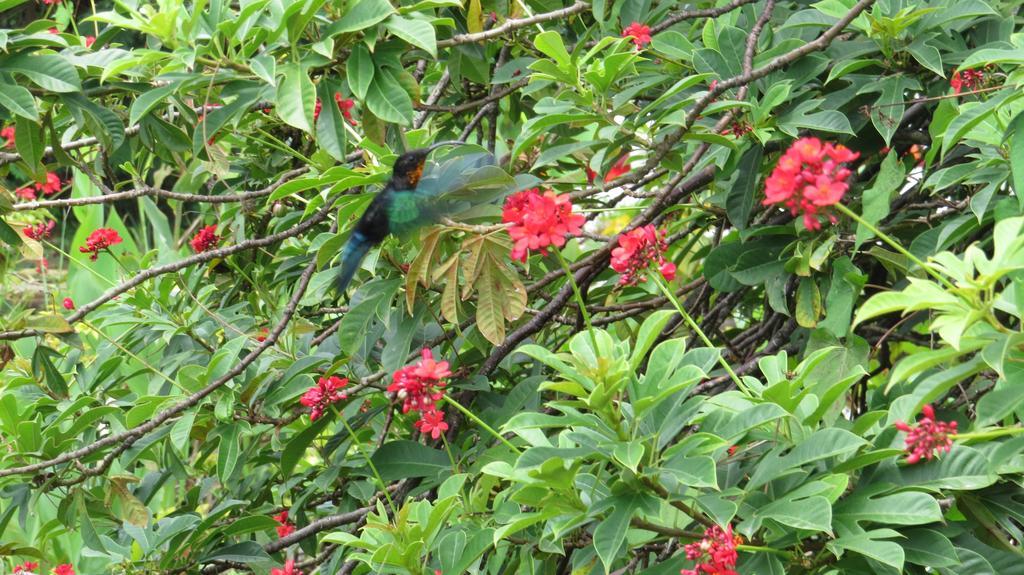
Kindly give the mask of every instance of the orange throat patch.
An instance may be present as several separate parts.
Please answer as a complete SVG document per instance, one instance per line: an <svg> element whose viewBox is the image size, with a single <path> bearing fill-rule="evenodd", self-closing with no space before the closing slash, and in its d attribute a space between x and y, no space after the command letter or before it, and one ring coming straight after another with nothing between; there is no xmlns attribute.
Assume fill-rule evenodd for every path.
<svg viewBox="0 0 1024 575"><path fill-rule="evenodd" d="M408 178L409 184L411 187L415 187L421 179L423 172L424 168L424 164L422 163L415 169L409 173Z"/></svg>

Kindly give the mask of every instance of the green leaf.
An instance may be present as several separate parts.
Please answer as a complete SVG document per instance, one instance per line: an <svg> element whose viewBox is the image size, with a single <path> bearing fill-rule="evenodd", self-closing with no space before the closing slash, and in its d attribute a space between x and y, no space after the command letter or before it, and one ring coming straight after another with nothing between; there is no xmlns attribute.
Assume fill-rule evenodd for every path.
<svg viewBox="0 0 1024 575"><path fill-rule="evenodd" d="M800 499L783 499L772 502L759 509L755 512L755 517L765 519L771 519L785 525L798 529L818 532L822 531L830 532L832 523L832 507L828 499L822 496L813 496Z"/></svg>
<svg viewBox="0 0 1024 575"><path fill-rule="evenodd" d="M853 521L883 523L891 525L917 525L942 521L942 512L937 501L929 494L918 492L905 492L885 496L871 497L856 493L843 499L834 509L837 519L842 518Z"/></svg>
<svg viewBox="0 0 1024 575"><path fill-rule="evenodd" d="M985 49L976 50L968 54L961 64L957 68L958 71L966 70L991 64L1011 63L1012 64L1024 64L1024 48L1001 49L989 48Z"/></svg>
<svg viewBox="0 0 1024 575"><path fill-rule="evenodd" d="M904 165L898 160L896 151L890 151L882 162L879 173L871 187L864 192L862 203L862 218L873 225L877 224L889 215L892 195L905 183L906 173ZM873 234L862 224L858 224L856 236L856 246L860 245L872 238Z"/></svg>
<svg viewBox="0 0 1024 575"><path fill-rule="evenodd" d="M319 435L327 425L333 418L328 415L326 415L312 423L300 432L294 435L283 448L280 455L280 465L281 477L287 478L292 476L295 467L305 454L308 447Z"/></svg>
<svg viewBox="0 0 1024 575"><path fill-rule="evenodd" d="M751 214L758 199L757 183L763 154L763 146L755 145L746 151L741 158L736 168L737 174L736 181L730 189L726 201L726 209L729 220L737 229L742 230L746 228Z"/></svg>
<svg viewBox="0 0 1024 575"><path fill-rule="evenodd" d="M22 116L18 116L15 120L15 142L16 148L22 159L37 178L46 178L41 162L45 148L45 141L42 126Z"/></svg>
<svg viewBox="0 0 1024 575"><path fill-rule="evenodd" d="M404 440L399 440L386 443L372 455L371 460L384 481L392 481L400 479L415 477L435 477L451 471L451 463L443 450L434 449L412 441Z"/></svg>
<svg viewBox="0 0 1024 575"><path fill-rule="evenodd" d="M1024 405L1024 382L1020 381L999 382L993 390L986 393L977 403L977 415L975 424L978 428L997 423ZM1022 361L1018 357L1015 361Z"/></svg>
<svg viewBox="0 0 1024 575"><path fill-rule="evenodd" d="M884 62L877 59L854 59L850 60L845 60L837 63L833 66L825 83L831 83L832 81L848 74L869 66L884 67Z"/></svg>
<svg viewBox="0 0 1024 575"><path fill-rule="evenodd" d="M643 457L645 450L644 445L639 441L633 441L626 443L617 443L613 451L613 455L617 461L635 473Z"/></svg>
<svg viewBox="0 0 1024 575"><path fill-rule="evenodd" d="M903 531L905 538L901 543L906 555L906 561L934 568L948 567L960 563L957 554L950 540L944 535L934 530L921 528Z"/></svg>
<svg viewBox="0 0 1024 575"><path fill-rule="evenodd" d="M368 89L365 102L370 111L382 120L403 125L411 124L414 113L412 101L408 93L402 86L393 72L387 68L378 68L375 73Z"/></svg>
<svg viewBox="0 0 1024 575"><path fill-rule="evenodd" d="M343 17L327 27L323 33L324 37L332 37L342 33L359 31L370 27L387 18L394 13L394 9L388 0L362 0L349 4L350 8Z"/></svg>
<svg viewBox="0 0 1024 575"><path fill-rule="evenodd" d="M239 461L239 454L240 450L239 441L239 424L232 424L227 426L224 430L220 432L220 441L218 447L218 476L223 484L227 484L229 481Z"/></svg>
<svg viewBox="0 0 1024 575"><path fill-rule="evenodd" d="M103 146L111 152L123 143L125 136L125 130L121 118L107 107L101 106L79 93L61 94L61 100L67 105L69 110L75 118L79 125L83 125L99 139Z"/></svg>
<svg viewBox="0 0 1024 575"><path fill-rule="evenodd" d="M819 326L838 338L846 337L850 328L854 306L868 277L855 267L848 256L843 256L833 262L832 276L825 304L826 316Z"/></svg>
<svg viewBox="0 0 1024 575"><path fill-rule="evenodd" d="M355 97L361 101L365 100L369 88L375 74L375 66L369 51L364 44L357 44L353 49L346 63L347 81L351 91Z"/></svg>
<svg viewBox="0 0 1024 575"><path fill-rule="evenodd" d="M566 49L560 33L553 30L547 30L537 35L534 39L534 46L541 52L555 61L559 68L568 69L571 64L571 57Z"/></svg>
<svg viewBox="0 0 1024 575"><path fill-rule="evenodd" d="M965 103L960 106L960 113L952 120L942 136L942 144L940 157L944 158L946 153L976 126L1002 107L1007 105L1021 97L1024 93L1014 90L999 90L986 101Z"/></svg>
<svg viewBox="0 0 1024 575"><path fill-rule="evenodd" d="M172 83L149 90L138 96L132 104L129 115L129 124L133 125L138 123L140 119L156 106L176 92L181 84L174 82Z"/></svg>
<svg viewBox="0 0 1024 575"><path fill-rule="evenodd" d="M776 454L781 448L776 448L756 469L754 474L749 483L748 489L754 489L766 483L779 477L783 472L808 463L849 453L855 451L865 444L865 440L843 429L837 428L825 428L817 431L808 436L785 455L780 457Z"/></svg>
<svg viewBox="0 0 1024 575"><path fill-rule="evenodd" d="M892 138L900 124L905 110L904 97L905 92L918 84L916 80L909 79L901 75L884 77L880 82L880 86L869 85L873 91L880 91L882 95L872 104L870 114L872 122L876 129L883 138L887 146L891 144Z"/></svg>
<svg viewBox="0 0 1024 575"><path fill-rule="evenodd" d="M7 72L20 74L26 77L39 87L52 92L65 93L80 92L82 88L76 69L68 60L61 56L20 53L0 59L0 72Z"/></svg>
<svg viewBox="0 0 1024 575"><path fill-rule="evenodd" d="M876 481L888 481L899 486L912 486L918 489L940 489L975 490L984 488L996 482L998 478L984 453L971 447L957 443L950 452L930 461L922 461L916 464L899 466L892 465L879 474Z"/></svg>
<svg viewBox="0 0 1024 575"><path fill-rule="evenodd" d="M889 529L881 529L860 534L844 536L830 542L825 546L838 556L843 550L852 551L894 568L898 571L902 572L905 555L902 547L896 543L882 540L881 537L898 537L899 533Z"/></svg>
<svg viewBox="0 0 1024 575"><path fill-rule="evenodd" d="M15 247L20 246L23 242L19 234L12 228L0 217L0 241L10 246Z"/></svg>
<svg viewBox="0 0 1024 575"><path fill-rule="evenodd" d="M638 331L635 345L630 358L630 365L631 369L636 370L639 368L651 347L656 343L661 331L668 322L677 313L670 310L660 310L656 311L646 318Z"/></svg>
<svg viewBox="0 0 1024 575"><path fill-rule="evenodd" d="M36 347L32 357L32 363L33 373L37 379L44 381L53 394L59 397L67 397L68 387L64 377L50 359L52 357L61 358L60 354L46 346L41 345Z"/></svg>
<svg viewBox="0 0 1024 575"><path fill-rule="evenodd" d="M812 278L801 278L796 295L796 306L795 317L799 325L806 328L812 328L816 326L818 321L821 316L822 308L821 294L816 281Z"/></svg>
<svg viewBox="0 0 1024 575"><path fill-rule="evenodd" d="M322 104L320 116L315 122L317 142L331 157L340 162L344 161L347 138L347 134L345 125L346 121L334 97L336 84L324 78L316 88L317 95Z"/></svg>
<svg viewBox="0 0 1024 575"><path fill-rule="evenodd" d="M1017 197L1019 205L1024 209L1024 112L1017 114L1007 131L1007 136L1011 138L1009 152L1009 160L1011 168L1012 178L1012 186Z"/></svg>
<svg viewBox="0 0 1024 575"><path fill-rule="evenodd" d="M29 90L24 87L9 83L0 80L0 106L6 108L14 115L19 116L37 122L39 121L38 110L35 103L35 100Z"/></svg>
<svg viewBox="0 0 1024 575"><path fill-rule="evenodd" d="M889 381L885 389L886 393L897 385L926 370L943 363L952 361L965 354L981 347L980 342L970 347L960 350L949 347L943 347L932 350L920 350L906 356L898 362L891 372Z"/></svg>
<svg viewBox="0 0 1024 575"><path fill-rule="evenodd" d="M275 97L277 114L288 124L306 132L312 132L313 121L316 99L316 92L315 87L305 69L301 65L294 63L288 63L280 66L283 70L284 75L279 81ZM322 104L329 105L330 101Z"/></svg>
<svg viewBox="0 0 1024 575"><path fill-rule="evenodd" d="M426 21L392 14L384 23L385 27L392 33L413 45L420 47L436 58L437 54L437 45L434 27Z"/></svg>
<svg viewBox="0 0 1024 575"><path fill-rule="evenodd" d="M593 533L593 545L607 573L610 571L612 565L619 556L624 545L629 524L637 510L649 503L650 496L638 493L634 494L616 496L601 502L601 505L613 505L614 509L604 520L599 522Z"/></svg>

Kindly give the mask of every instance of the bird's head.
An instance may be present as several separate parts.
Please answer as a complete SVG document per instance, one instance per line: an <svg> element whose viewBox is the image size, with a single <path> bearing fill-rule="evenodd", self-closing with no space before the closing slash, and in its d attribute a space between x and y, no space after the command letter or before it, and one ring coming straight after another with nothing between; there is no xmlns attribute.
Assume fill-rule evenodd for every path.
<svg viewBox="0 0 1024 575"><path fill-rule="evenodd" d="M419 182L423 174L424 168L428 155L434 150L440 147L450 145L462 145L460 141L446 141L433 144L428 147L411 150L399 156L393 167L392 183L395 189L414 189Z"/></svg>

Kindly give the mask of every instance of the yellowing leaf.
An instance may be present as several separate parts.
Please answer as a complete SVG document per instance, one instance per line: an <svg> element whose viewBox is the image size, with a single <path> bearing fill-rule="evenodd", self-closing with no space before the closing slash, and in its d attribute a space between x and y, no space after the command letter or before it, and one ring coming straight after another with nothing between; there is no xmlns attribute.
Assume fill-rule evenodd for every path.
<svg viewBox="0 0 1024 575"><path fill-rule="evenodd" d="M503 309L501 298L503 294L498 288L490 267L486 265L481 273L479 280L476 284L478 294L477 311L476 316L477 326L481 333L487 340L496 345L500 345L505 340L505 331Z"/></svg>
<svg viewBox="0 0 1024 575"><path fill-rule="evenodd" d="M799 325L807 328L811 328L815 327L821 315L822 307L821 295L818 287L815 281L811 278L802 278L797 291L796 298L796 319Z"/></svg>
<svg viewBox="0 0 1024 575"><path fill-rule="evenodd" d="M480 0L470 0L467 11L467 28L470 33L478 33L483 31L483 15Z"/></svg>

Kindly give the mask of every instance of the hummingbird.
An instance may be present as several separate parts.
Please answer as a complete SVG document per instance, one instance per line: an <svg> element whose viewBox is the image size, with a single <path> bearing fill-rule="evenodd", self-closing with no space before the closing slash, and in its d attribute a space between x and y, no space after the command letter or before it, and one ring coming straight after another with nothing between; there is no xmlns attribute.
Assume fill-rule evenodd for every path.
<svg viewBox="0 0 1024 575"><path fill-rule="evenodd" d="M465 146L461 141L442 141L424 148L414 149L399 156L394 164L391 177L381 192L375 196L356 224L341 253L341 268L338 279L338 292L343 294L369 250L382 242L390 234L400 235L437 220L440 216L451 212L455 200L467 200L474 204L494 198L480 191L490 190L507 193L514 184L513 178L495 165L493 156L487 153L474 152L470 145L467 152L443 163L424 177L424 171L429 154L442 146ZM459 191L471 193L461 197Z"/></svg>

